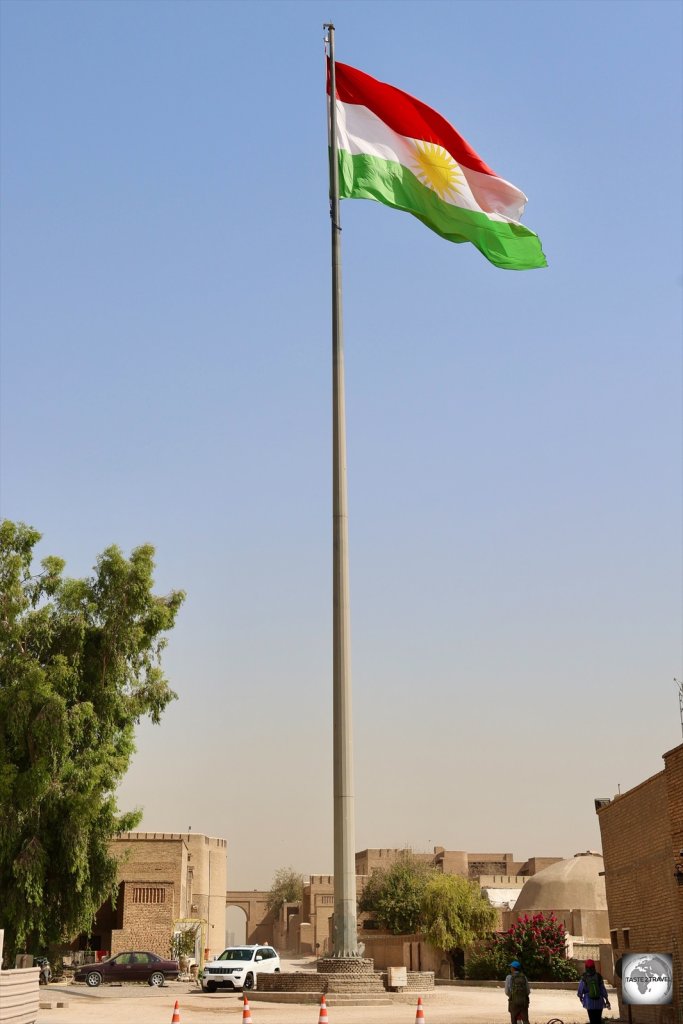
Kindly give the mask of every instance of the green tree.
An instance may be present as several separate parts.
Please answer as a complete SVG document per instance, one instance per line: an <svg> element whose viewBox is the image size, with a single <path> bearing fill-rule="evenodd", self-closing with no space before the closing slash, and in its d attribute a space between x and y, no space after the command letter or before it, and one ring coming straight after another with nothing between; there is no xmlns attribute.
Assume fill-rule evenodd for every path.
<svg viewBox="0 0 683 1024"><path fill-rule="evenodd" d="M358 909L362 912L371 912L381 925L394 934L411 934L421 929L423 918L423 905L428 881L437 872L406 850L392 865L385 869L376 869L370 876L358 901Z"/></svg>
<svg viewBox="0 0 683 1024"><path fill-rule="evenodd" d="M291 867L277 869L266 899L267 910L277 914L286 902L300 902L303 898L304 877Z"/></svg>
<svg viewBox="0 0 683 1024"><path fill-rule="evenodd" d="M170 944L170 955L172 959L179 959L184 956L189 957L194 956L199 928L199 924L195 925L186 925L173 933Z"/></svg>
<svg viewBox="0 0 683 1024"><path fill-rule="evenodd" d="M40 572L33 569L33 550L41 535L28 526L7 520L0 522L0 885L6 956L11 963L16 952L28 948L35 951L90 929L95 913L108 896L116 897L117 862L108 850L111 838L139 823L141 811L121 813L114 794L128 767L134 750L134 726L146 715L156 723L174 695L161 671L160 656L166 642L162 635L172 628L184 595L177 591L163 598L153 594L153 547L146 545L136 548L127 560L118 548L110 547L98 558L92 578L70 579L63 576L64 562L55 556L42 559Z"/></svg>
<svg viewBox="0 0 683 1024"><path fill-rule="evenodd" d="M422 917L422 931L429 942L438 949L448 951L457 949L466 950L478 940L491 934L497 922L497 915L477 883L458 875L435 873L428 879L423 898Z"/></svg>
<svg viewBox="0 0 683 1024"><path fill-rule="evenodd" d="M509 964L511 959L499 945L490 943L484 948L476 951L469 955L465 967L465 974L468 979L475 980L503 980L510 972Z"/></svg>

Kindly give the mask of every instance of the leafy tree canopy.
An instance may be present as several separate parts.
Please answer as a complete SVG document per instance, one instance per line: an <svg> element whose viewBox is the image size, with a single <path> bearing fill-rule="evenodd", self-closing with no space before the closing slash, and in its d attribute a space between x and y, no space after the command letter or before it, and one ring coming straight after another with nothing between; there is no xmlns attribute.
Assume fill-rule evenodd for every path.
<svg viewBox="0 0 683 1024"><path fill-rule="evenodd" d="M422 930L429 943L442 950L467 949L479 939L491 934L497 923L497 914L477 883L460 876L435 872L429 879L423 897Z"/></svg>
<svg viewBox="0 0 683 1024"><path fill-rule="evenodd" d="M194 957L200 925L195 925L185 925L173 933L170 944L169 953L172 959L179 959L182 957Z"/></svg>
<svg viewBox="0 0 683 1024"><path fill-rule="evenodd" d="M423 918L423 905L428 882L432 875L436 873L430 866L421 861L407 850L390 867L374 870L368 879L358 902L359 911L372 913L381 925L394 934L411 934L420 930Z"/></svg>
<svg viewBox="0 0 683 1024"><path fill-rule="evenodd" d="M286 902L300 902L303 898L304 877L291 867L277 869L266 900L267 909L271 912L277 913Z"/></svg>
<svg viewBox="0 0 683 1024"><path fill-rule="evenodd" d="M408 934L421 932L431 944L442 950L467 949L478 939L489 936L496 924L497 914L476 884L460 876L443 874L407 851L388 868L374 871L369 877L359 900L359 910L372 913L380 924L394 934Z"/></svg>
<svg viewBox="0 0 683 1024"><path fill-rule="evenodd" d="M27 525L0 521L0 888L7 960L24 948L37 952L49 943L63 941L90 927L95 913L107 897L116 895L117 861L109 854L110 839L140 822L141 812L119 812L114 793L128 768L134 748L134 725L146 715L156 723L174 695L160 668L160 656L166 642L162 635L172 628L184 594L178 590L163 598L152 594L154 549L147 544L135 549L128 560L117 547L109 547L97 560L93 577L73 580L63 576L64 562L55 556L42 559L40 571L33 570L33 550L41 535Z"/></svg>

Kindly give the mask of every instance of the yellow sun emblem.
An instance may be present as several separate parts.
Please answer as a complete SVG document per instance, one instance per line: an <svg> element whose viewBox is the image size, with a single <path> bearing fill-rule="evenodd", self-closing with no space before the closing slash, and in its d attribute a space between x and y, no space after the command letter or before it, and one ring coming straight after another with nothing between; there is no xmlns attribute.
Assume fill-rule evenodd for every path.
<svg viewBox="0 0 683 1024"><path fill-rule="evenodd" d="M461 191L458 186L464 183L464 177L460 168L451 155L444 148L437 144L424 142L416 142L414 156L416 166L416 175L421 182L435 191L441 199L446 199L451 192L457 193Z"/></svg>

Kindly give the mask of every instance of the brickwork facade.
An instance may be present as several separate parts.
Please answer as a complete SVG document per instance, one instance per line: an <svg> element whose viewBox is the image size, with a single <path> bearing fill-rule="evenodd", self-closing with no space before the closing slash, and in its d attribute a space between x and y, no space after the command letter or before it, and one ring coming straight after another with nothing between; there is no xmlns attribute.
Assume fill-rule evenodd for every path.
<svg viewBox="0 0 683 1024"><path fill-rule="evenodd" d="M429 973L433 976L448 980L452 978L452 962L447 953L431 945L419 934L395 935L385 931L362 932L362 939L365 945L364 954L372 958L376 970L385 971L390 967L405 966L408 970L422 974Z"/></svg>
<svg viewBox="0 0 683 1024"><path fill-rule="evenodd" d="M511 852L500 852L472 853L464 851L447 851L444 847L436 846L433 853L414 853L409 850L393 848L367 849L356 853L356 875L370 875L374 870L388 868L407 853L416 859L447 874L457 874L474 879L483 876L521 876L526 878L559 861L559 857L533 857L526 861L516 860Z"/></svg>
<svg viewBox="0 0 683 1024"><path fill-rule="evenodd" d="M131 949L146 950L165 956L169 956L169 945L175 919L179 916L176 911L177 904L176 887L173 881L163 881L156 877L152 887L145 878L137 878L124 885L122 889L123 897L122 918L127 927L112 931L111 948L112 954Z"/></svg>
<svg viewBox="0 0 683 1024"><path fill-rule="evenodd" d="M404 855L408 853L417 860L429 864L433 863L434 855L427 853L415 853L411 851L394 848L376 848L356 852L355 859L356 875L369 875L375 870L388 868Z"/></svg>
<svg viewBox="0 0 683 1024"><path fill-rule="evenodd" d="M293 949L303 953L314 953L321 956L331 953L330 935L331 931L331 920L334 910L334 879L332 875L311 875L308 883L304 888L304 894L301 911L302 925L298 937L292 937L289 944ZM362 891L362 886L357 876L357 892ZM305 924L310 925L306 929Z"/></svg>
<svg viewBox="0 0 683 1024"><path fill-rule="evenodd" d="M131 949L150 951L168 957L173 933L179 921L193 921L198 925L201 947L198 952L207 956L217 955L225 947L225 903L227 868L227 841L197 833L124 833L113 842L111 848L119 863L119 891L115 909L109 901L97 913L91 936L80 937L80 946L92 945L94 949L114 954Z"/></svg>
<svg viewBox="0 0 683 1024"><path fill-rule="evenodd" d="M683 965L681 953L683 946L683 872L678 876L676 866L683 861L680 852L683 848L683 744L664 755L665 769L597 810L602 839L611 943L615 961L626 952L656 952L671 953L674 963L674 1003L668 1007L630 1006L624 1006L618 985L620 1013L634 1024L681 1024L683 1020Z"/></svg>

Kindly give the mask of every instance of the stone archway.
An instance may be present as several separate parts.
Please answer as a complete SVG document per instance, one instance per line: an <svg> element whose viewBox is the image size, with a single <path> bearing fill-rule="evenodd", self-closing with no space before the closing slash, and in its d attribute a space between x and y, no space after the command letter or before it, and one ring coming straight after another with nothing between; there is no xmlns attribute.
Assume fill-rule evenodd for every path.
<svg viewBox="0 0 683 1024"><path fill-rule="evenodd" d="M267 905L268 891L235 891L226 891L226 907L237 907L244 911L246 918L246 944L254 944L272 942L276 915L268 910Z"/></svg>
<svg viewBox="0 0 683 1024"><path fill-rule="evenodd" d="M226 945L229 946L241 945L247 943L247 934L248 920L246 911L239 905L231 903L226 903Z"/></svg>

